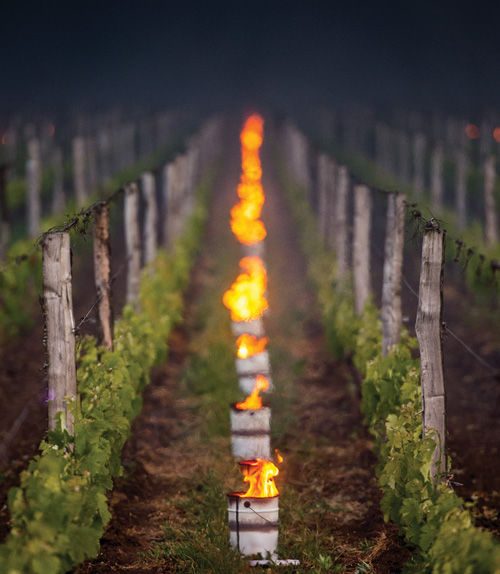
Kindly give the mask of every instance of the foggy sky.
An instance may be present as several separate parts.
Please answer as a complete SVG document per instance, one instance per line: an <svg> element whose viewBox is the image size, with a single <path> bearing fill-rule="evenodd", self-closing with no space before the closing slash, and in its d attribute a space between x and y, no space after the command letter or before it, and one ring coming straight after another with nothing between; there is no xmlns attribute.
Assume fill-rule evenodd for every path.
<svg viewBox="0 0 500 574"><path fill-rule="evenodd" d="M499 2L470 3L463 9L458 2L352 2L282 1L189 2L110 0L31 2L3 1L0 12L1 56L0 106L4 113L24 109L52 110L69 105L101 106L115 104L165 107L191 103L206 107L239 105L308 106L351 102L445 108L449 111L476 110L496 104L500 90Z"/></svg>

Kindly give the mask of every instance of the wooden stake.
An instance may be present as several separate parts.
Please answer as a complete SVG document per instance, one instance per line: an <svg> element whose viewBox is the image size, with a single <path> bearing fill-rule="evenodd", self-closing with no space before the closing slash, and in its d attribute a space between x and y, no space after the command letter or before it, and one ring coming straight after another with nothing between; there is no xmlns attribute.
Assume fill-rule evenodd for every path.
<svg viewBox="0 0 500 574"><path fill-rule="evenodd" d="M423 193L425 185L424 168L425 170L425 150L426 144L424 135L420 133L416 133L414 139L413 145L414 161L414 168L413 177L414 175L413 185L416 193L421 194Z"/></svg>
<svg viewBox="0 0 500 574"><path fill-rule="evenodd" d="M335 162L332 158L328 158L326 177L326 199L325 232L325 240L327 246L334 249L335 245L335 222L337 205L336 207L336 191L337 169Z"/></svg>
<svg viewBox="0 0 500 574"><path fill-rule="evenodd" d="M73 167L73 177L75 197L78 207L84 206L88 198L86 176L85 139L79 136L73 139L72 145Z"/></svg>
<svg viewBox="0 0 500 574"><path fill-rule="evenodd" d="M111 299L111 251L109 227L109 210L108 205L104 204L98 206L94 211L94 241L93 246L95 283L98 301L97 314L99 326L99 343L109 350L113 350L113 313Z"/></svg>
<svg viewBox="0 0 500 574"><path fill-rule="evenodd" d="M7 198L7 177L8 165L1 165L0 168L0 260L4 260L7 253L10 236L10 213Z"/></svg>
<svg viewBox="0 0 500 574"><path fill-rule="evenodd" d="M52 214L58 214L62 213L65 207L64 181L63 162L63 156L61 148L59 147L54 149L52 156L52 165L54 181L53 186L52 209Z"/></svg>
<svg viewBox="0 0 500 574"><path fill-rule="evenodd" d="M362 314L371 294L370 259L370 241L371 219L371 198L370 191L366 185L357 185L354 189L354 215L353 238L353 270L355 309L358 315Z"/></svg>
<svg viewBox="0 0 500 574"><path fill-rule="evenodd" d="M164 247L167 248L171 245L169 244L170 228L170 216L171 206L169 190L169 174L171 170L171 163L164 165L162 172L162 198L163 202L162 217L163 221L162 230L162 242Z"/></svg>
<svg viewBox="0 0 500 574"><path fill-rule="evenodd" d="M31 238L35 238L40 233L41 207L41 170L40 147L38 140L33 139L28 142L27 180L27 197L28 229L28 233Z"/></svg>
<svg viewBox="0 0 500 574"><path fill-rule="evenodd" d="M145 202L144 237L144 262L146 265L151 263L155 260L157 252L157 237L158 215L154 174L147 172L142 175L142 189Z"/></svg>
<svg viewBox="0 0 500 574"><path fill-rule="evenodd" d="M138 188L136 183L129 183L125 189L125 204L124 208L126 249L127 257L127 281L126 302L136 307L138 303L140 284L141 256L141 246L139 222L139 197Z"/></svg>
<svg viewBox="0 0 500 574"><path fill-rule="evenodd" d="M456 156L456 161L455 165L456 169L456 193L455 200L458 223L459 229L462 230L465 228L467 221L467 209L466 205L467 187L467 171L468 165L466 151L462 148L460 148Z"/></svg>
<svg viewBox="0 0 500 574"><path fill-rule="evenodd" d="M439 143L434 148L432 157L431 174L431 198L432 208L438 212L442 211L443 205L443 196L444 192L443 179L443 146Z"/></svg>
<svg viewBox="0 0 500 574"><path fill-rule="evenodd" d="M423 427L424 435L432 432L438 442L432 460L431 477L437 481L446 471L445 437L446 429L445 387L444 381L442 345L442 307L445 233L440 229L438 223L432 220L428 225L425 231L423 241L418 307L416 325L416 333L420 350L421 381L423 408Z"/></svg>
<svg viewBox="0 0 500 574"><path fill-rule="evenodd" d="M403 194L397 193L390 193L388 198L386 228L385 251L383 274L382 303L382 318L383 340L382 349L384 356L388 353L391 347L397 344L400 339L402 323L401 283L402 279L404 239L405 207L405 198Z"/></svg>
<svg viewBox="0 0 500 574"><path fill-rule="evenodd" d="M49 428L53 430L57 427L58 415L62 412L62 425L70 434L74 434L74 416L72 410L75 405L77 396L76 375L75 340L72 295L72 281L70 247L70 238L68 232L54 232L45 236L43 243L43 285L46 332L46 340L48 359L48 394Z"/></svg>
<svg viewBox="0 0 500 574"><path fill-rule="evenodd" d="M346 277L348 270L348 224L347 220L348 216L347 207L349 180L348 169L344 166L339 166L337 174L335 222L335 250L337 262L337 272L338 278L341 282Z"/></svg>
<svg viewBox="0 0 500 574"><path fill-rule="evenodd" d="M325 242L327 230L328 204L327 187L329 158L325 154L321 153L318 157L317 162L317 180L318 212L318 226L321 239Z"/></svg>
<svg viewBox="0 0 500 574"><path fill-rule="evenodd" d="M495 160L495 156L491 154L485 159L483 168L484 180L484 194L485 216L485 240L488 245L495 245L498 241L498 236L497 213L495 202L494 190L496 175Z"/></svg>

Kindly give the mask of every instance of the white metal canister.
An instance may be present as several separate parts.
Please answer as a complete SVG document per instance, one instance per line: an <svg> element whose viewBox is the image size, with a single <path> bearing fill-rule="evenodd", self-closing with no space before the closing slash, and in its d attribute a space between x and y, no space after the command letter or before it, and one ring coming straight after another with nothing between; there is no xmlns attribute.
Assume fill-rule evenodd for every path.
<svg viewBox="0 0 500 574"><path fill-rule="evenodd" d="M242 410L238 409L233 405L230 412L232 453L237 459L248 460L259 458L270 459L271 455L270 438L270 431L271 409L267 406L256 410Z"/></svg>
<svg viewBox="0 0 500 574"><path fill-rule="evenodd" d="M239 376L239 386L242 393L246 396L250 395L255 386L256 382L256 378L257 374L252 374L254 375ZM273 388L272 380L269 374L265 375L269 382L269 387L263 392L266 393L272 392Z"/></svg>
<svg viewBox="0 0 500 574"><path fill-rule="evenodd" d="M244 256L257 256L264 260L265 252L265 244L264 240L259 242L251 245L243 245L243 250Z"/></svg>
<svg viewBox="0 0 500 574"><path fill-rule="evenodd" d="M268 350L267 350L247 358L236 358L236 369L239 376L259 373L262 374L266 374L270 373L270 363Z"/></svg>
<svg viewBox="0 0 500 574"><path fill-rule="evenodd" d="M279 495L265 498L242 497L237 493L230 493L228 497L228 516L230 535L230 545L246 556L259 555L265 558L275 558L278 540Z"/></svg>
<svg viewBox="0 0 500 574"><path fill-rule="evenodd" d="M259 337L265 336L263 323L261 318L248 321L232 321L231 325L233 334L236 336L239 336L245 334L250 334Z"/></svg>

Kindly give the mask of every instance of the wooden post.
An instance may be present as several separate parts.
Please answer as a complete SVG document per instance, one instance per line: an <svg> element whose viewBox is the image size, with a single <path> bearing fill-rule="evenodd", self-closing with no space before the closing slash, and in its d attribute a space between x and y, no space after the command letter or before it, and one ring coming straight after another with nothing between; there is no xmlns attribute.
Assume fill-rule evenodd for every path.
<svg viewBox="0 0 500 574"><path fill-rule="evenodd" d="M417 194L422 194L425 186L425 178L424 174L425 170L425 146L426 148L425 136L421 133L417 133L414 138L413 145L414 161L413 182L413 186Z"/></svg>
<svg viewBox="0 0 500 574"><path fill-rule="evenodd" d="M432 208L438 213L443 209L443 196L444 192L443 179L443 148L441 143L438 143L433 150L431 166L431 200Z"/></svg>
<svg viewBox="0 0 500 574"><path fill-rule="evenodd" d="M446 415L442 344L442 307L445 233L433 219L425 229L423 241L418 307L416 325L416 333L420 350L421 381L423 408L423 427L424 435L430 432L434 433L437 442L436 449L433 455L431 473L433 480L438 480L446 471L445 435L446 431Z"/></svg>
<svg viewBox="0 0 500 574"><path fill-rule="evenodd" d="M127 303L136 306L138 302L140 285L141 253L141 246L139 222L139 197L138 188L136 183L128 183L125 189L125 204L124 208L126 249L127 257L127 282L126 299Z"/></svg>
<svg viewBox="0 0 500 574"><path fill-rule="evenodd" d="M390 193L388 197L386 226L385 249L383 272L382 307L381 313L383 337L382 352L387 355L391 347L397 344L400 339L402 323L401 283L402 279L404 239L405 207L405 195L398 193Z"/></svg>
<svg viewBox="0 0 500 574"><path fill-rule="evenodd" d="M46 333L46 342L48 358L48 395L49 429L56 429L59 413L62 413L61 424L70 434L74 434L74 416L72 410L76 405L77 391L76 383L75 328L72 298L72 281L70 247L70 237L68 232L53 232L45 236L43 243L43 286Z"/></svg>
<svg viewBox="0 0 500 574"><path fill-rule="evenodd" d="M495 203L494 189L496 176L495 159L495 155L491 154L485 158L483 169L484 179L484 194L485 216L485 240L488 245L495 245L498 241L497 209Z"/></svg>
<svg viewBox="0 0 500 574"><path fill-rule="evenodd" d="M325 237L325 242L327 247L334 248L335 232L336 202L336 181L337 175L336 164L332 158L328 158L326 173L326 194Z"/></svg>
<svg viewBox="0 0 500 574"><path fill-rule="evenodd" d="M80 136L73 139L72 144L73 170L73 177L75 197L78 207L84 206L87 200L88 192L87 194L85 145L85 139Z"/></svg>
<svg viewBox="0 0 500 574"><path fill-rule="evenodd" d="M96 151L96 141L94 137L88 137L85 141L86 160L86 164L88 177L88 188L91 195L97 191L99 179L98 175L98 171Z"/></svg>
<svg viewBox="0 0 500 574"><path fill-rule="evenodd" d="M408 184L410 181L410 148L408 136L402 129L398 134L399 144L399 176L401 180L404 184Z"/></svg>
<svg viewBox="0 0 500 574"><path fill-rule="evenodd" d="M7 198L7 177L8 165L1 165L0 168L0 260L4 260L7 253L10 236L10 213Z"/></svg>
<svg viewBox="0 0 500 574"><path fill-rule="evenodd" d="M459 229L462 230L465 228L467 221L467 171L468 167L467 156L464 148L461 147L457 152L455 165L456 171L456 193L455 200L458 223Z"/></svg>
<svg viewBox="0 0 500 574"><path fill-rule="evenodd" d="M325 242L327 230L328 205L327 186L329 157L322 153L317 157L317 186L318 208L318 223L319 233L322 240Z"/></svg>
<svg viewBox="0 0 500 574"><path fill-rule="evenodd" d="M353 254L353 270L355 309L358 315L362 314L371 294L370 259L370 241L371 219L371 196L370 191L366 185L356 185L354 189Z"/></svg>
<svg viewBox="0 0 500 574"><path fill-rule="evenodd" d="M40 147L38 140L33 139L28 142L28 159L26 167L27 169L27 195L28 233L31 238L35 238L40 233L41 207L41 170Z"/></svg>
<svg viewBox="0 0 500 574"><path fill-rule="evenodd" d="M97 313L99 328L99 343L109 350L113 350L113 312L111 300L111 249L109 227L109 207L105 204L101 204L94 209L94 239L93 246L95 283L98 301Z"/></svg>
<svg viewBox="0 0 500 574"><path fill-rule="evenodd" d="M155 186L155 178L153 173L147 172L142 175L142 189L145 202L144 231L144 262L146 265L151 263L155 260L157 252L157 239L158 213Z"/></svg>
<svg viewBox="0 0 500 574"><path fill-rule="evenodd" d="M170 215L171 207L169 188L170 183L169 180L169 175L171 171L171 163L164 165L162 172L162 198L163 202L162 217L163 221L162 230L162 242L164 247L168 248L170 245L169 241L170 237Z"/></svg>
<svg viewBox="0 0 500 574"><path fill-rule="evenodd" d="M62 149L58 147L53 150L52 159L53 178L54 178L53 186L52 209L52 214L58 214L62 213L65 207L64 181L63 158Z"/></svg>
<svg viewBox="0 0 500 574"><path fill-rule="evenodd" d="M337 262L337 273L339 281L344 280L347 274L348 268L348 215L347 204L348 198L349 176L347 167L343 166L339 166L337 174L336 200L335 219L335 250Z"/></svg>

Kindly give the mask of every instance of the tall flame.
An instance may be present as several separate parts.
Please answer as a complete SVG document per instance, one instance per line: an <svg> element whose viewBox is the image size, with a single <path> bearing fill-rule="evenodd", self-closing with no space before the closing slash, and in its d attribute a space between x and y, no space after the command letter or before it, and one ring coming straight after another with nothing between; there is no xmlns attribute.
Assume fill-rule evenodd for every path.
<svg viewBox="0 0 500 574"><path fill-rule="evenodd" d="M250 497L259 498L263 498L277 496L279 492L274 480L279 473L277 466L272 461L258 458L253 460L242 461L239 463L244 476L243 481L249 485L246 493L239 495L244 498Z"/></svg>
<svg viewBox="0 0 500 574"><path fill-rule="evenodd" d="M255 319L260 318L264 312L268 307L268 303L265 294L267 286L267 272L261 259L255 255L251 257L245 257L240 260L240 267L243 272L241 272L231 286L224 294L223 299L223 303L231 312L231 317L233 321L249 321Z"/></svg>
<svg viewBox="0 0 500 574"><path fill-rule="evenodd" d="M251 393L243 402L239 402L235 404L235 408L239 410L258 410L262 408L262 398L260 395L261 392L266 391L269 387L269 382L268 378L261 374L258 374L256 377L255 383Z"/></svg>
<svg viewBox="0 0 500 574"><path fill-rule="evenodd" d="M264 337L258 338L253 335L245 333L239 336L236 341L237 349L237 356L241 359L245 359L253 356L257 354L261 353L266 349L268 341L268 337Z"/></svg>
<svg viewBox="0 0 500 574"><path fill-rule="evenodd" d="M239 202L231 210L231 230L240 242L247 245L251 245L260 242L265 238L267 233L264 225L260 217L265 198L264 191L261 183L262 169L259 152L263 142L263 118L256 113L247 118L240 135L242 158L242 172L241 181L238 187Z"/></svg>

